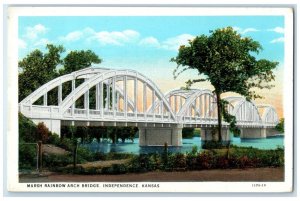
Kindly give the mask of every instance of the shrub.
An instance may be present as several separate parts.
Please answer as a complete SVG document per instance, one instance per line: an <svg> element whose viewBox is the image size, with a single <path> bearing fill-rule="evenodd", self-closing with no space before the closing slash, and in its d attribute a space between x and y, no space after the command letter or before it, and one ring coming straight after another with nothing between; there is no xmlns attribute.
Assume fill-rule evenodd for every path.
<svg viewBox="0 0 300 201"><path fill-rule="evenodd" d="M218 158L217 156L216 163L215 167L217 167L215 168L225 169L229 167L230 165L229 166L229 161L227 157L223 156L219 156Z"/></svg>
<svg viewBox="0 0 300 201"><path fill-rule="evenodd" d="M178 170L185 170L187 167L186 158L184 154L180 153L176 153L174 159L174 168Z"/></svg>
<svg viewBox="0 0 300 201"><path fill-rule="evenodd" d="M35 145L33 144L21 144L23 143L19 144L19 169L35 169L37 166L37 149Z"/></svg>
<svg viewBox="0 0 300 201"><path fill-rule="evenodd" d="M199 164L199 168L202 169L209 169L213 168L215 163L214 161L214 157L211 152L204 152L200 153L197 157L197 163Z"/></svg>
<svg viewBox="0 0 300 201"><path fill-rule="evenodd" d="M126 165L122 164L113 164L111 168L112 168L111 173L114 174L123 174L128 172L128 169Z"/></svg>
<svg viewBox="0 0 300 201"><path fill-rule="evenodd" d="M213 141L204 141L202 144L202 148L205 149L219 149L226 148L226 145L222 143L224 142Z"/></svg>
<svg viewBox="0 0 300 201"><path fill-rule="evenodd" d="M53 134L51 134L48 139L47 143L57 145L58 146L59 145L61 140L57 134L55 133Z"/></svg>
<svg viewBox="0 0 300 201"><path fill-rule="evenodd" d="M77 150L77 163L83 163L87 161L94 161L95 157L95 154L89 150L85 148L81 147L78 147Z"/></svg>
<svg viewBox="0 0 300 201"><path fill-rule="evenodd" d="M38 140L40 140L44 143L46 143L48 140L50 134L49 129L45 126L44 122L40 122L39 124L38 122L37 129Z"/></svg>
<svg viewBox="0 0 300 201"><path fill-rule="evenodd" d="M182 137L185 138L193 138L194 136L194 128L183 128L182 131Z"/></svg>
<svg viewBox="0 0 300 201"><path fill-rule="evenodd" d="M192 170L196 170L200 169L200 166L197 159L197 155L189 154L187 154L186 159L186 163L187 169Z"/></svg>
<svg viewBox="0 0 300 201"><path fill-rule="evenodd" d="M37 141L37 133L36 126L31 120L27 118L19 112L18 114L19 124L19 141L30 143L33 143Z"/></svg>
<svg viewBox="0 0 300 201"><path fill-rule="evenodd" d="M65 155L45 154L47 155L43 155L43 167L46 167L52 170L56 170L61 167L63 167L67 165L72 164L73 159L71 154Z"/></svg>

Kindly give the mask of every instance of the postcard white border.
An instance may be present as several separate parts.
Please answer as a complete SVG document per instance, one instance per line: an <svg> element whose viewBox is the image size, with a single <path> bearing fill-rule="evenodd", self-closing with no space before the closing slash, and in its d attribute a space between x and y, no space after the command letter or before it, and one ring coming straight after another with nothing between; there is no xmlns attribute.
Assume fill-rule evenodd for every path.
<svg viewBox="0 0 300 201"><path fill-rule="evenodd" d="M9 191L30 192L291 192L293 185L293 86L293 10L290 8L264 8L260 7L229 8L212 7L208 8L194 7L8 7L8 45L7 54L8 84L7 88L8 96L8 117L7 148L7 165L8 181L7 185ZM18 39L18 17L21 16L227 16L225 15L238 16L244 16L259 15L266 16L271 15L276 16L280 15L285 17L285 51L284 74L284 115L286 120L285 125L285 182L153 182L161 184L159 189L129 188L101 188L97 189L85 188L68 189L62 188L27 188L25 183L19 183L18 166L18 122L18 92L17 76L18 74L18 47L17 43ZM265 188L258 188L252 187L252 183L259 184L266 184ZM140 183L150 183L148 182L137 182ZM102 185L103 181L98 183Z"/></svg>

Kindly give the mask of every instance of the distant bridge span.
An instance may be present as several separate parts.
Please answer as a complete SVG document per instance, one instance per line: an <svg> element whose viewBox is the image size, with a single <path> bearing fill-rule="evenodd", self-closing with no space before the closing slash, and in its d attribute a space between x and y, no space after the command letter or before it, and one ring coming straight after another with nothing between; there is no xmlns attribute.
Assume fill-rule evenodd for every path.
<svg viewBox="0 0 300 201"><path fill-rule="evenodd" d="M162 145L166 142L171 145L177 146L181 146L181 132L183 127L197 127L201 128L201 137L205 140L210 140L215 136L213 127L217 127L217 111L215 95L209 90L204 90L196 89L186 90L176 89L163 94L157 85L143 74L133 70L118 70L103 68L87 68L62 76L52 80L40 87L19 103L19 111L27 117L31 119L35 122L44 122L51 131L60 135L61 125L120 126L135 126L139 127L140 139L140 145ZM249 102L243 97L226 97L225 99L229 102L228 107L229 113L237 117L237 124L242 130L241 137L250 138L265 137L272 133L279 120L275 109L270 105L256 105L253 101ZM48 93L55 89L57 92L57 99L56 104L52 105L48 104ZM228 123L223 122L222 139L229 140ZM83 96L83 108L76 108L76 102ZM71 87L71 91L65 95L62 91L68 83ZM80 85L76 86L76 80L82 80ZM92 98L95 105L91 106ZM42 104L36 104L39 99Z"/></svg>

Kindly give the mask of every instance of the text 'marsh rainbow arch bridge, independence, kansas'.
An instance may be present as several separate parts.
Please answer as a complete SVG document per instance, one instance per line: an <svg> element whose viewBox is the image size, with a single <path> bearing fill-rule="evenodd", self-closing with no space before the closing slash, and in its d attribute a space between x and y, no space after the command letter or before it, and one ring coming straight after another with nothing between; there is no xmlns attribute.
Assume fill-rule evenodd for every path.
<svg viewBox="0 0 300 201"><path fill-rule="evenodd" d="M147 77L137 71L131 70L118 70L103 68L87 68L62 76L52 80L40 87L19 103L19 110L22 114L31 119L36 123L43 121L50 131L54 132L60 135L62 125L109 126L135 126L139 128L139 141L141 146L154 145L162 145L165 143L175 146L181 146L182 142L182 128L187 127L201 128L201 140L209 140L218 135L213 135L213 127L217 127L217 115L216 98L210 90L190 89L192 90L173 90L165 94L163 94L156 84ZM241 138L263 138L272 135L276 132L274 128L279 120L275 109L270 105L256 105L253 101L249 102L243 97L227 97L229 114L236 116L237 125L241 130ZM47 105L47 93L57 87L57 105ZM228 123L223 122L222 135L222 140L229 140L229 134ZM63 86L69 82L72 84L72 90L67 96L63 98ZM75 107L75 103L82 95L84 100L84 108L80 109ZM91 109L89 100L91 96L95 96L95 106ZM43 98L43 105L34 104L39 98ZM77 87L75 80L82 79L85 80ZM93 87L95 87L94 94L91 93Z"/></svg>

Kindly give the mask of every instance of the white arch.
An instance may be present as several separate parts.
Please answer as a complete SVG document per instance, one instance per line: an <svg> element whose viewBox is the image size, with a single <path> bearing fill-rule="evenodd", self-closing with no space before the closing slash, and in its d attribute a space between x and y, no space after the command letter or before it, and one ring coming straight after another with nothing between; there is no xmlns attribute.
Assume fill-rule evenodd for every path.
<svg viewBox="0 0 300 201"><path fill-rule="evenodd" d="M82 69L69 74L64 75L56 78L43 85L33 92L20 102L22 104L32 104L46 93L66 82L71 81L76 79L89 78L90 78L101 73L109 71L111 69L105 68L96 68L90 67L88 68ZM121 97L124 98L123 90L116 86L116 91L119 92ZM133 100L128 100L128 105L132 111L134 107L134 103L131 101Z"/></svg>
<svg viewBox="0 0 300 201"><path fill-rule="evenodd" d="M63 83L73 80L77 78L81 79L82 78L88 78L96 74L104 72L109 70L111 69L101 68L94 68L90 67L88 68L82 69L69 74L64 75L56 78L46 83L33 92L20 102L22 104L31 104L33 103L46 93L57 87Z"/></svg>
<svg viewBox="0 0 300 201"><path fill-rule="evenodd" d="M85 82L83 83L68 95L62 103L61 105L61 109L62 113L66 112L67 109L70 108L73 103L88 90L92 87L99 83L111 78L119 76L123 76L121 77L128 76L135 77L142 82L147 84L152 90L154 90L158 98L162 100L168 112L170 112L171 117L175 120L175 116L168 103L161 92L159 88L150 79L139 73L135 71L131 70L109 70L99 74L98 74L94 76Z"/></svg>
<svg viewBox="0 0 300 201"><path fill-rule="evenodd" d="M261 104L257 105L258 108L262 108L263 110L263 114L262 112L261 118L264 124L265 123L278 124L279 120L279 118L275 108L271 105L265 104Z"/></svg>
<svg viewBox="0 0 300 201"><path fill-rule="evenodd" d="M191 96L190 96L182 107L180 111L178 112L178 116L184 116L193 104L197 98L203 95L208 95L213 98L210 100L215 101L215 97L211 91L206 89L207 90L194 90L194 91ZM208 111L203 111L205 112L205 116L203 117L207 118L209 112L208 112L210 107L207 107ZM200 112L198 111L197 111L195 112Z"/></svg>
<svg viewBox="0 0 300 201"><path fill-rule="evenodd" d="M235 116L237 119L237 121L254 122L260 122L262 121L260 116L259 113L257 105L253 102L251 101L247 101L246 98L242 97L228 97L224 99L226 100L233 106L233 110L230 111L230 114ZM242 112L243 114L241 115L237 113L241 113L241 110L243 110Z"/></svg>

